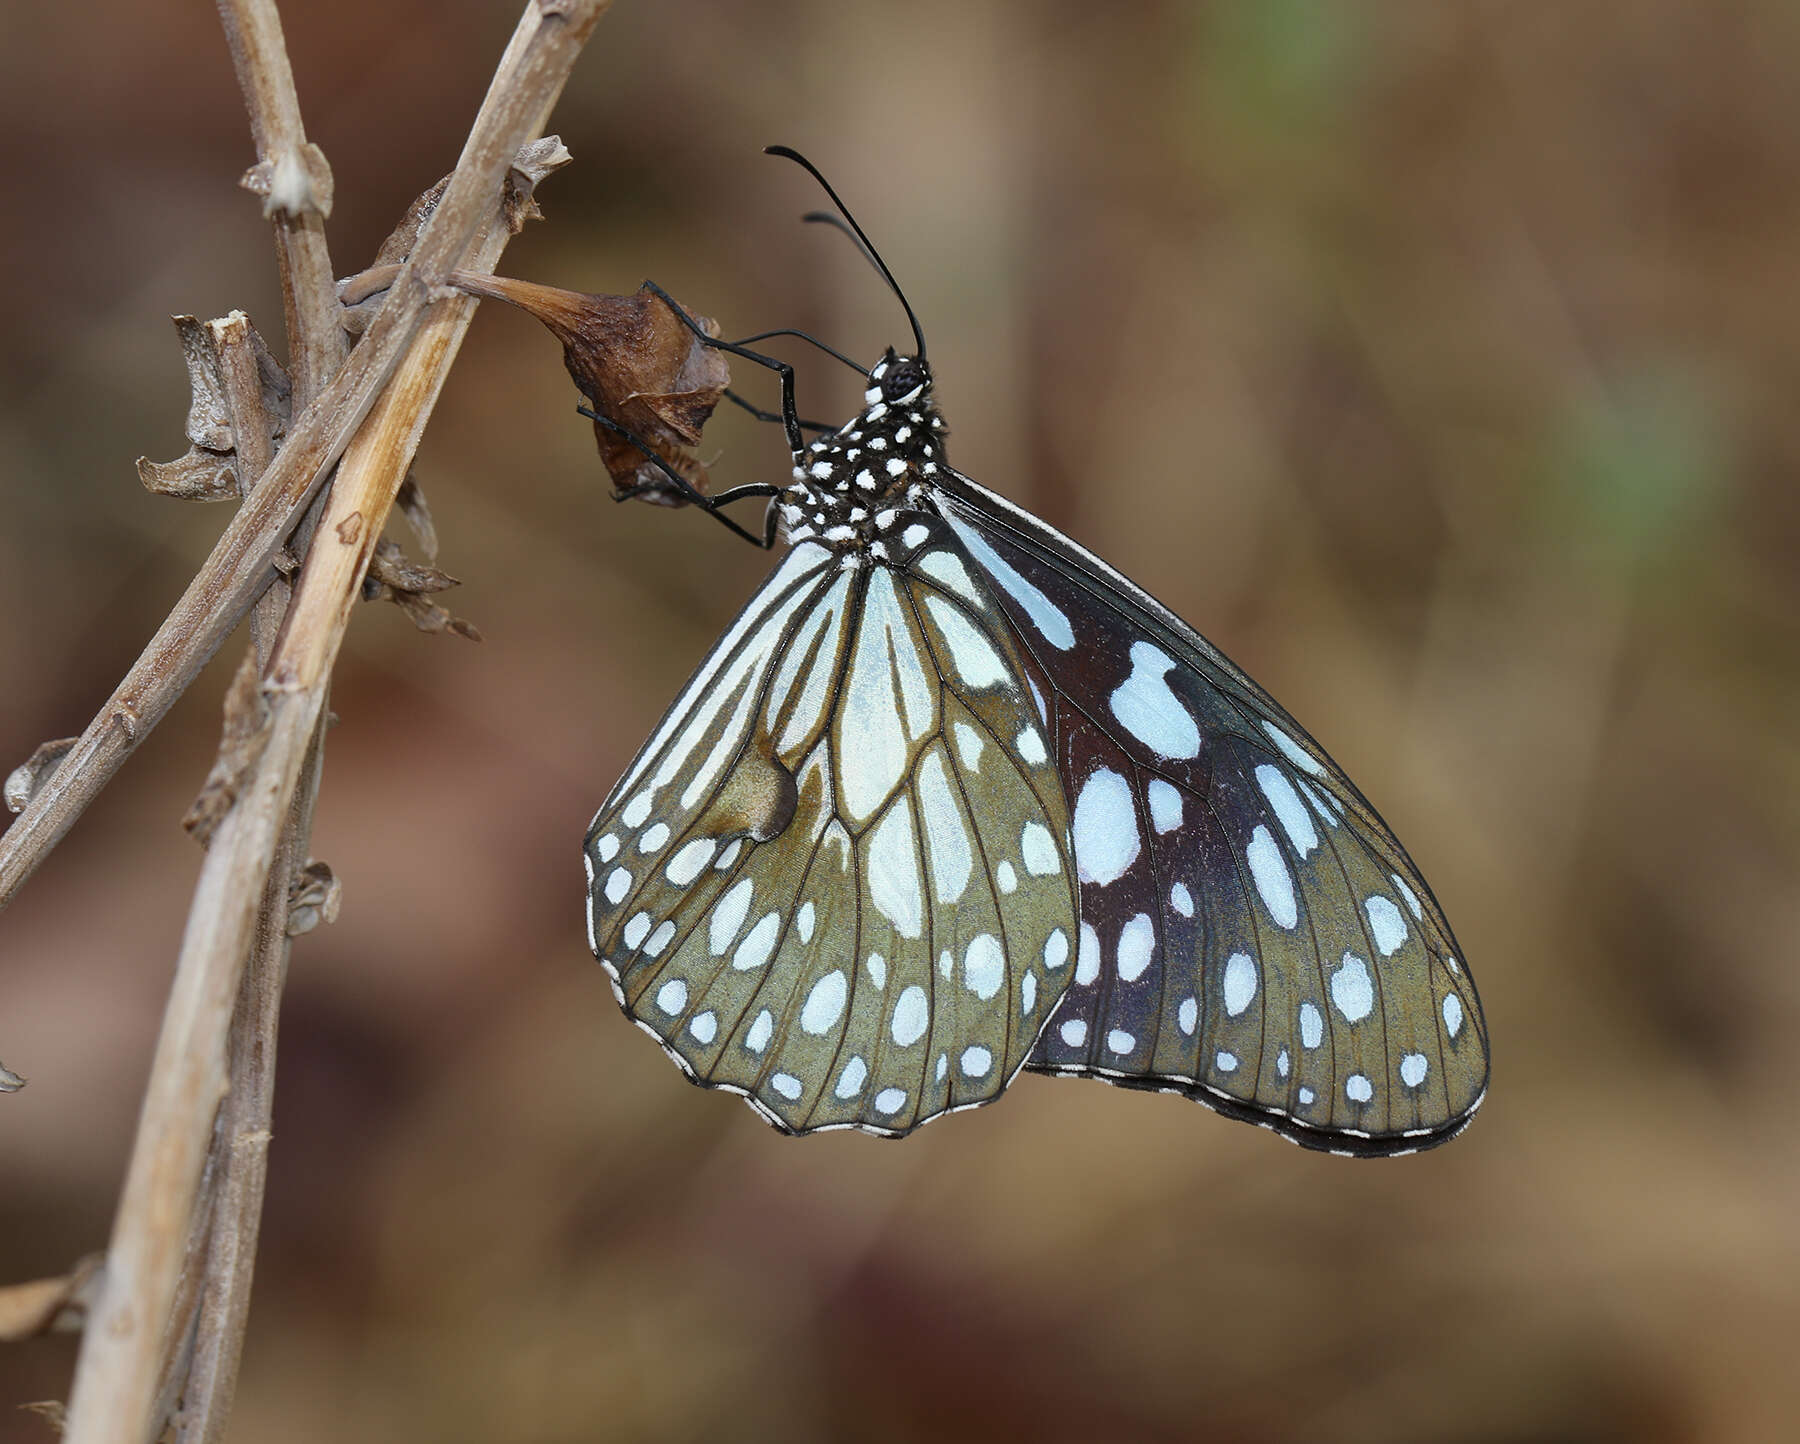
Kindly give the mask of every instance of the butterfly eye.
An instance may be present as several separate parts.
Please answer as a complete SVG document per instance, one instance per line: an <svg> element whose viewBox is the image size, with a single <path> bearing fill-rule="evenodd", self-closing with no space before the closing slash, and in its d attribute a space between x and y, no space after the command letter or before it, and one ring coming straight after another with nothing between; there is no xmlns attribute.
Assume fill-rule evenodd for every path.
<svg viewBox="0 0 1800 1444"><path fill-rule="evenodd" d="M926 378L923 365L911 358L899 362L883 377L882 388L884 398L889 402L896 402L917 388Z"/></svg>

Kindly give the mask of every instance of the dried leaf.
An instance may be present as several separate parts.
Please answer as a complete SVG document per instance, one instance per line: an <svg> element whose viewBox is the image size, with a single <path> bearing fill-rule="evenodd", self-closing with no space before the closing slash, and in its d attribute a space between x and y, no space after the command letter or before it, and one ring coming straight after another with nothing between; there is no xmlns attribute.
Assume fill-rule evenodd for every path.
<svg viewBox="0 0 1800 1444"><path fill-rule="evenodd" d="M15 1342L51 1332L73 1332L79 1329L88 1309L103 1256L96 1254L82 1258L66 1276L0 1287L0 1341Z"/></svg>
<svg viewBox="0 0 1800 1444"><path fill-rule="evenodd" d="M395 542L383 539L377 546L370 563L368 575L378 582L398 591L429 593L447 590L460 584L459 580L433 566L410 561Z"/></svg>
<svg viewBox="0 0 1800 1444"><path fill-rule="evenodd" d="M449 279L462 289L517 305L540 320L563 343L565 364L577 385L601 417L630 432L700 493L708 490L706 468L691 452L730 381L724 354L705 346L648 286L631 296L584 294L512 279L457 271ZM641 447L601 421L595 421L596 437L603 463L620 489L649 488L644 499L680 506L685 499ZM709 317L694 317L708 336L718 335L718 326Z"/></svg>
<svg viewBox="0 0 1800 1444"><path fill-rule="evenodd" d="M195 447L173 462L156 463L143 456L137 459L136 466L141 483L152 493L180 500L212 501L237 498L240 494L234 455L214 453Z"/></svg>
<svg viewBox="0 0 1800 1444"><path fill-rule="evenodd" d="M79 736L46 741L35 749L32 755L9 774L4 785L4 802L12 813L22 812L36 793L42 788L63 758L80 741Z"/></svg>
<svg viewBox="0 0 1800 1444"><path fill-rule="evenodd" d="M272 427L268 443L285 434L291 415L291 381L245 314L235 310L226 317L200 324L192 315L173 316L189 377L191 397L184 433L192 444L188 452L172 462L156 463L140 456L136 465L141 482L149 491L177 499L211 501L238 497L241 490L235 460L236 440L220 356L221 347L249 344L256 358L262 413Z"/></svg>
<svg viewBox="0 0 1800 1444"><path fill-rule="evenodd" d="M224 705L221 743L218 754L198 796L182 820L182 826L205 847L217 825L235 802L241 781L258 760L268 740L270 713L260 685L260 673L253 650L247 650L228 690Z"/></svg>
<svg viewBox="0 0 1800 1444"><path fill-rule="evenodd" d="M311 859L295 878L290 890L288 919L286 927L286 936L297 937L313 930L321 923L329 924L336 921L340 910L342 887L329 865L321 861Z"/></svg>
<svg viewBox="0 0 1800 1444"><path fill-rule="evenodd" d="M473 641L482 641L482 635L473 624L452 615L447 609L427 600L427 595L461 585L457 579L435 567L414 562L407 558L396 543L384 538L378 542L361 592L365 601L387 600L396 604L411 618L418 630L430 633L449 632Z"/></svg>
<svg viewBox="0 0 1800 1444"><path fill-rule="evenodd" d="M427 561L435 561L438 553L438 539L434 523L425 495L410 472L398 490L395 504L405 517Z"/></svg>
<svg viewBox="0 0 1800 1444"><path fill-rule="evenodd" d="M10 1093L20 1091L29 1081L23 1076L15 1073L0 1064L0 1092Z"/></svg>
<svg viewBox="0 0 1800 1444"><path fill-rule="evenodd" d="M340 282L339 295L344 304L343 325L354 334L360 334L383 302L383 295L403 261L410 255L423 228L441 200L450 179L447 175L417 197L379 248L371 265L359 276ZM517 234L527 220L542 216L534 200L535 188L544 178L573 160L559 136L549 135L525 144L516 154L504 182L502 213L510 232Z"/></svg>

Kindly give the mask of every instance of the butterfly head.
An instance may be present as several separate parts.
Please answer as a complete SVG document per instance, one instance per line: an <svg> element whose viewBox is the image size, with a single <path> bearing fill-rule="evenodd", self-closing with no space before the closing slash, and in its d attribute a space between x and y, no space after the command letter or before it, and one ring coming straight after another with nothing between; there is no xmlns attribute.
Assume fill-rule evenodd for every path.
<svg viewBox="0 0 1800 1444"><path fill-rule="evenodd" d="M849 550L869 546L909 501L908 494L928 483L943 458L943 424L932 398L931 372L922 357L898 355L891 347L869 372L863 411L837 431L816 439L795 456L794 480L781 499L783 527L790 543L814 537Z"/></svg>

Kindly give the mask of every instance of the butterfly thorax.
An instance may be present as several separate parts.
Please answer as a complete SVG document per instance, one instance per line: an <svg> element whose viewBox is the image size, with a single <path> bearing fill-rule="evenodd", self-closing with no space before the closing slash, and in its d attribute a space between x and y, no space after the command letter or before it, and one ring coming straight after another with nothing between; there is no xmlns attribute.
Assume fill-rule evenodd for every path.
<svg viewBox="0 0 1800 1444"><path fill-rule="evenodd" d="M880 536L898 523L904 511L917 505L910 497L942 461L944 425L931 395L931 374L922 359L897 357L891 349L870 373L863 411L836 431L820 437L795 455L794 481L779 498L783 535L790 544L811 539L841 551L885 552Z"/></svg>

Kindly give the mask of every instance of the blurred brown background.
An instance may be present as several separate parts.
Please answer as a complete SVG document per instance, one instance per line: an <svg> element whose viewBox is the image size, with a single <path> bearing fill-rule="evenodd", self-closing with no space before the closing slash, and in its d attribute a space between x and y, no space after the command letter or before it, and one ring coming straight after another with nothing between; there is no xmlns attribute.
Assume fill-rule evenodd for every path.
<svg viewBox="0 0 1800 1444"><path fill-rule="evenodd" d="M1772 1441L1800 1431L1795 1034L1799 1023L1800 286L1800 10L1785 0L1151 4L618 0L553 120L574 154L505 269L566 287L623 292L649 274L734 334L798 324L866 358L905 334L899 310L841 237L796 222L820 197L759 145L788 141L821 163L884 249L926 324L957 465L1090 544L1198 624L1283 699L1362 783L1431 877L1480 979L1496 1053L1492 1096L1469 1134L1444 1151L1372 1165L1307 1154L1179 1100L1023 1077L1003 1102L894 1145L856 1136L780 1139L733 1099L696 1091L621 1017L583 941L579 840L596 803L768 562L695 513L612 505L554 345L519 313L483 308L418 463L478 645L419 635L387 605L357 615L340 669L315 846L346 885L342 920L297 944L284 1024L269 1202L234 1437L246 1440L935 1440ZM280 312L266 227L235 179L254 155L211 7L100 2L0 14L0 149L8 198L0 369L0 769L86 722L204 556L227 513L148 497L131 462L180 453L186 383L166 314L246 308L279 346ZM176 826L215 748L223 657L0 920L0 1057L32 1083L0 1101L0 1279L42 1276L104 1243L199 852ZM336 169L335 268L358 270L412 196L448 169L517 12L510 4L328 1L286 15L306 122ZM50 1438L16 1403L65 1393L74 1349L66 1336L0 1351L0 1440ZM722 481L784 477L777 432L722 415L704 448ZM854 380L801 351L803 411L844 413Z"/></svg>

